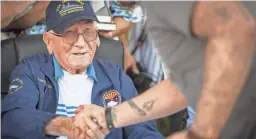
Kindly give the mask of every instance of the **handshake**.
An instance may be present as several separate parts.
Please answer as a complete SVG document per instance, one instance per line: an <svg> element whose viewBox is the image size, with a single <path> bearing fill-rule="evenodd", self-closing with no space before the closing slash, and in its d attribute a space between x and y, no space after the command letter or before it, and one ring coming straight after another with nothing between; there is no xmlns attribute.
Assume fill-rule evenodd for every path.
<svg viewBox="0 0 256 139"><path fill-rule="evenodd" d="M46 134L48 135L61 136L66 136L70 139L101 139L109 133L109 129L113 128L112 119L111 119L110 109L106 109L102 107L92 104L88 105L82 105L77 108L75 112L76 116L69 118L64 117L60 117L58 116L54 118L46 125L45 130ZM110 114L107 115L110 115L108 119L110 120L107 120L105 114L106 112ZM111 124L107 124L106 120Z"/></svg>

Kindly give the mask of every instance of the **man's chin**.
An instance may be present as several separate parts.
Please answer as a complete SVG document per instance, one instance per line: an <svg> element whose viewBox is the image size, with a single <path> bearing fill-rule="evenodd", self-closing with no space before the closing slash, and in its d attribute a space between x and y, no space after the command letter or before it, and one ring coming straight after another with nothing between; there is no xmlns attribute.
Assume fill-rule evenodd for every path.
<svg viewBox="0 0 256 139"><path fill-rule="evenodd" d="M87 63L89 64L75 64L71 66L73 68L71 69L78 70L86 70L89 66L91 63Z"/></svg>
<svg viewBox="0 0 256 139"><path fill-rule="evenodd" d="M89 65L73 65L73 67L72 65L73 69L80 70L88 68Z"/></svg>
<svg viewBox="0 0 256 139"><path fill-rule="evenodd" d="M74 70L84 70L88 68L88 66L93 62L90 60L83 60L81 61L69 61L68 64L69 62L69 67Z"/></svg>

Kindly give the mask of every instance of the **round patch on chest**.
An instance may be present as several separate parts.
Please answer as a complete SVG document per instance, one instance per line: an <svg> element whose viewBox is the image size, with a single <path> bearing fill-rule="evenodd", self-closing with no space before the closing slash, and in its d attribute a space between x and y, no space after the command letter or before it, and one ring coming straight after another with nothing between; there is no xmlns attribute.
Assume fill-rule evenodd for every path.
<svg viewBox="0 0 256 139"><path fill-rule="evenodd" d="M103 104L105 108L110 108L116 105L121 103L121 95L115 90L111 90L107 91L105 94L104 92L103 99Z"/></svg>

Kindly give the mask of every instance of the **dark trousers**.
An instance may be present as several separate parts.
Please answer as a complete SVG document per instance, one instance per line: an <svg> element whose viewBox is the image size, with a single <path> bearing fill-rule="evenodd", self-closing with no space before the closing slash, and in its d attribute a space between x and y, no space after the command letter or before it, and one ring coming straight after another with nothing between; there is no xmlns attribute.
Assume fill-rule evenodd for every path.
<svg viewBox="0 0 256 139"><path fill-rule="evenodd" d="M174 133L175 132L184 130L186 128L188 116L188 112L187 108L183 110L174 114L164 118L158 119L156 121L159 131L165 136L169 136L169 135Z"/></svg>

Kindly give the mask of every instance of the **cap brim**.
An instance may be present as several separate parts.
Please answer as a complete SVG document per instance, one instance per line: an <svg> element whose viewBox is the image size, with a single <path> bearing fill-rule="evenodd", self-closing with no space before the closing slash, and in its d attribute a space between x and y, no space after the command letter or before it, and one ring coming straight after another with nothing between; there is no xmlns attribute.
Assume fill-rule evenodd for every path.
<svg viewBox="0 0 256 139"><path fill-rule="evenodd" d="M64 20L59 24L55 27L51 29L55 32L55 33L60 34L64 33L65 28L66 29L71 25L77 22L77 21L84 20L91 20L99 22L96 16L95 17L93 16L89 16L81 15L79 16L75 16L77 17L72 16L71 18L66 18L68 19Z"/></svg>

